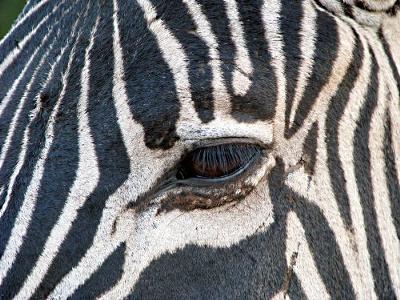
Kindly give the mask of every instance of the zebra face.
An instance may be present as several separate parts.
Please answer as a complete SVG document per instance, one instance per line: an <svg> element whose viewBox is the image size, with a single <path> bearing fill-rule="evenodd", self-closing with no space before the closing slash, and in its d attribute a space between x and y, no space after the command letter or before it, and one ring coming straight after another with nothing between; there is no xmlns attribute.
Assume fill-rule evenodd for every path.
<svg viewBox="0 0 400 300"><path fill-rule="evenodd" d="M400 250L398 213L400 161L399 56L400 21L397 13L398 1L281 0L251 1L138 0L124 1L43 0L30 2L10 33L0 44L0 229L0 298L133 298L298 298L349 298L400 297Z"/></svg>

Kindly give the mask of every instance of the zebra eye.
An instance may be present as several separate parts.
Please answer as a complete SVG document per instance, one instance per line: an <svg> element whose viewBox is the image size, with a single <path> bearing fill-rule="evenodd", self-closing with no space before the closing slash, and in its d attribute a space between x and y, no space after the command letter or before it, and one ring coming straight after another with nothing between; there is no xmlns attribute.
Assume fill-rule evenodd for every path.
<svg viewBox="0 0 400 300"><path fill-rule="evenodd" d="M186 156L178 169L177 178L181 180L194 178L201 179L221 179L241 173L253 160L261 155L262 151L261 147L254 144L236 143L234 144L223 144L200 148L193 151Z"/></svg>
<svg viewBox="0 0 400 300"><path fill-rule="evenodd" d="M139 212L154 204L158 206L157 214L165 213L177 209L183 211L192 211L198 209L210 209L223 206L229 203L238 203L251 194L275 163L274 157L270 155L267 145L256 144L251 141L246 143L241 139L231 138L228 142L203 146L192 151L185 155L178 165L167 171L160 184L141 201L136 201L128 207Z"/></svg>

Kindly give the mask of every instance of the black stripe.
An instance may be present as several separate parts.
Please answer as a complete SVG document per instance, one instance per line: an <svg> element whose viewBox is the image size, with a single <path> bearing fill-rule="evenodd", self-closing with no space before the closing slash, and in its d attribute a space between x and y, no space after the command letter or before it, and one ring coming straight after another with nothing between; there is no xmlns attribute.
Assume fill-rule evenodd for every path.
<svg viewBox="0 0 400 300"><path fill-rule="evenodd" d="M320 92L332 74L332 70L338 53L339 40L337 24L334 17L324 11L316 10L317 14L316 25L317 34L316 39L314 61L312 73L308 81L307 87L296 111L293 126L289 129L289 123L285 121L285 137L290 138L301 127L313 106Z"/></svg>
<svg viewBox="0 0 400 300"><path fill-rule="evenodd" d="M90 53L90 83L88 110L89 124L95 148L100 175L98 185L79 210L76 218L68 234L60 247L60 251L51 266L36 294L37 297L47 295L72 268L77 265L93 242L96 233L108 198L127 180L130 170L129 160L119 127L112 94L113 86L114 63L113 50L113 8L112 1L101 3L98 30L95 36L93 47ZM88 17L94 19L95 16Z"/></svg>
<svg viewBox="0 0 400 300"><path fill-rule="evenodd" d="M66 68L69 56L74 39L65 51L59 64L55 66L56 70L53 77L42 93L42 96L46 96L47 101L45 105L41 107L37 116L32 121L29 126L29 141L28 141L26 158L22 166L21 170L16 179L15 184L11 192L12 201L10 201L9 205L3 216L0 220L0 228L2 229L2 233L0 236L0 256L3 254L16 218L25 197L25 194L32 177L34 168L39 158L45 143L45 133L48 120L61 91L62 74ZM64 32L64 35L60 35L60 40L67 40L71 33L69 32ZM7 193L3 193L4 197Z"/></svg>
<svg viewBox="0 0 400 300"><path fill-rule="evenodd" d="M130 2L120 1L120 10L119 21L121 36L121 42L123 54L126 86L132 114L135 120L143 126L145 134L145 140L146 146L152 149L158 148L167 149L173 146L177 139L176 127L176 123L179 117L180 103L179 103L174 79L168 66L164 60L155 38L148 28L142 11L138 4L134 1Z"/></svg>
<svg viewBox="0 0 400 300"><path fill-rule="evenodd" d="M345 224L350 231L352 227L352 222L349 203L349 197L346 191L346 181L341 160L339 156L339 129L340 121L344 113L346 107L349 101L350 94L353 89L360 72L364 58L364 49L357 32L353 31L356 37L354 51L353 49L352 60L344 78L339 87L335 95L331 100L328 109L326 121L326 134L325 141L327 145L327 152L328 158L327 160L329 172L331 180L331 184L340 212Z"/></svg>
<svg viewBox="0 0 400 300"><path fill-rule="evenodd" d="M235 48L230 33L229 20L226 13L224 2L220 0L204 0L199 2L201 6L203 12L206 16L208 22L210 23L212 32L213 32L217 42L221 63L221 68L223 77L226 85L229 91L232 91L232 73L234 69Z"/></svg>
<svg viewBox="0 0 400 300"><path fill-rule="evenodd" d="M50 27L61 18L65 9L65 4L61 4L57 10L42 24L36 32L31 38L31 40L19 54L14 58L12 63L0 74L0 82L2 83L0 86L0 102L2 100L8 91L9 88L21 73L27 62L30 59L31 55L35 50L41 43L43 38L48 32ZM3 49L3 46L0 52L1 54L4 53L4 57L0 57L0 62L2 62L7 54L15 47L15 43L11 49ZM42 19L36 19L36 15L34 20L32 20L33 24L38 24ZM18 39L18 32L9 37L14 39L14 40ZM33 25L29 24L29 28Z"/></svg>
<svg viewBox="0 0 400 300"><path fill-rule="evenodd" d="M346 16L350 18L354 18L354 10L353 6L350 5L346 3L342 2L340 3L343 10Z"/></svg>
<svg viewBox="0 0 400 300"><path fill-rule="evenodd" d="M244 36L249 53L249 57L253 68L253 74L250 75L251 85L249 90L245 96L234 95L231 85L230 90L232 105L232 115L237 121L246 122L272 119L275 114L276 105L277 85L275 73L271 65L271 55L265 35L265 27L262 18L262 14L264 1L256 0L251 2L244 0L238 0L237 5L240 16L240 20L243 25ZM233 60L226 63L233 64ZM231 84L231 81L226 82ZM231 80L230 76L228 79Z"/></svg>
<svg viewBox="0 0 400 300"><path fill-rule="evenodd" d="M355 6L355 7L368 11L372 12L376 10L373 10L367 6L367 4L362 0L355 0L354 4Z"/></svg>
<svg viewBox="0 0 400 300"><path fill-rule="evenodd" d="M66 89L65 96L60 106L60 110L65 115L58 115L54 125L54 139L45 163L43 177L38 188L37 202L33 212L33 216L22 245L12 268L3 283L2 289L6 290L11 290L15 293L22 287L24 280L29 274L44 248L46 241L60 214L68 197L70 189L74 182L78 165L79 156L78 149L78 130L77 105L81 90L80 73L80 69L84 62L84 53L88 43L88 38L77 45L75 57L71 69L71 73ZM68 16L65 21L65 31L69 32L67 23L72 25L76 19L76 13ZM82 5L77 5L79 6L74 8L76 12L82 11ZM91 30L88 23L86 29Z"/></svg>
<svg viewBox="0 0 400 300"><path fill-rule="evenodd" d="M392 122L389 110L387 111L385 132L385 136L383 149L385 156L385 160L386 168L385 172L387 183L391 204L391 208L394 226L396 227L397 237L400 241L400 179L397 174L395 153L394 152L394 148L398 142L394 141L392 133L393 133Z"/></svg>
<svg viewBox="0 0 400 300"><path fill-rule="evenodd" d="M295 274L293 274L287 295L288 295L290 299L307 299L307 297L301 286L301 284L298 278Z"/></svg>
<svg viewBox="0 0 400 300"><path fill-rule="evenodd" d="M73 300L74 299L78 300L81 299L91 299L99 297L113 287L118 282L121 277L123 273L123 265L125 261L125 252L126 246L124 242L107 258L101 266L85 283L85 284L78 288L75 292L69 299Z"/></svg>
<svg viewBox="0 0 400 300"><path fill-rule="evenodd" d="M303 156L302 158L305 170L308 174L309 176L313 176L314 175L317 156L318 142L318 133L319 129L318 124L316 121L312 126L308 133L303 145Z"/></svg>
<svg viewBox="0 0 400 300"><path fill-rule="evenodd" d="M397 14L400 10L400 0L397 0L393 6L387 11L385 12L388 14L393 17L397 16Z"/></svg>
<svg viewBox="0 0 400 300"><path fill-rule="evenodd" d="M300 32L301 30L302 21L304 17L303 6L302 8L303 1L284 0L282 1L281 24L281 29L283 40L283 50L286 61L285 71L286 85L286 89L287 93L286 100L285 120L286 124L289 124L289 120L295 94L295 90L298 82L300 64L302 57L302 53L300 48L301 40Z"/></svg>
<svg viewBox="0 0 400 300"><path fill-rule="evenodd" d="M7 188L7 186L5 185L1 186L3 185L0 185L0 191L1 189L0 196L0 208L1 210L3 206L5 201L5 195Z"/></svg>
<svg viewBox="0 0 400 300"><path fill-rule="evenodd" d="M132 293L126 298L131 300L136 299L270 299L283 288L283 275L286 269L285 248L285 233L284 224L278 224L263 234L253 236L229 248L217 248L189 245L171 254L167 252L152 262L141 274Z"/></svg>
<svg viewBox="0 0 400 300"><path fill-rule="evenodd" d="M212 80L213 78L210 65L210 56L208 47L196 32L197 29L202 31L202 28L197 28L194 22L191 18L188 9L186 5L179 1L173 1L155 0L151 2L157 8L157 12L161 19L172 33L179 41L182 45L188 58L189 66L189 80L191 87L192 100L194 101L195 107L201 120L206 123L212 121L214 118L213 110L214 111Z"/></svg>
<svg viewBox="0 0 400 300"><path fill-rule="evenodd" d="M380 69L372 49L370 49L372 56L371 73L367 96L358 121L354 141L354 149L353 153L354 159L355 172L365 223L368 250L370 255L370 261L374 278L375 290L379 299L395 298L395 294L392 286L387 263L384 256L384 250L382 244L382 238L379 232L376 213L374 206L374 202L380 199L374 199L373 192L371 174L371 154L369 148L369 134L372 116L377 106L378 100L378 90L379 85L378 76Z"/></svg>
<svg viewBox="0 0 400 300"><path fill-rule="evenodd" d="M319 207L311 203L300 196L292 195L293 202L295 203L294 210L299 218L304 228L307 241L320 276L324 284L329 295L338 299L355 299L355 295L348 272L344 264L343 257L337 242L341 237L336 237L334 233L331 229L328 222L321 211Z"/></svg>
<svg viewBox="0 0 400 300"><path fill-rule="evenodd" d="M393 57L392 50L391 52L390 46L385 37L383 31L382 27L378 33L378 35L382 43L384 50L385 53L388 59L395 81L397 85L398 92L399 98L400 96L400 71L397 67Z"/></svg>

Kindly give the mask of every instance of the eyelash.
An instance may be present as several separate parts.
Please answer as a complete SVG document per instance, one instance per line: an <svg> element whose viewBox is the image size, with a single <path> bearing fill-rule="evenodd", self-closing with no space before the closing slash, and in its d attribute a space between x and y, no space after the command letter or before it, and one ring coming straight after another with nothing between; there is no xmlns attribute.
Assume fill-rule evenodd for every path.
<svg viewBox="0 0 400 300"><path fill-rule="evenodd" d="M253 144L243 144L223 144L207 147L197 149L189 153L184 159L178 168L177 175L178 179L183 180L193 178L201 178L205 180L216 179L224 179L230 176L234 176L238 173L263 152L260 146Z"/></svg>

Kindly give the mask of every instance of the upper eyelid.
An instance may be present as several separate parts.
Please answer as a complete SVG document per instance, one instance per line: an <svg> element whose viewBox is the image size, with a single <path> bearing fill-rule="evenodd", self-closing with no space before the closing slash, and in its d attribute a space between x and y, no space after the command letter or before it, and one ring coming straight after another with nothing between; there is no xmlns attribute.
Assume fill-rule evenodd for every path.
<svg viewBox="0 0 400 300"><path fill-rule="evenodd" d="M271 145L270 144L266 144L259 140L253 138L245 137L226 137L222 138L215 138L200 140L186 140L190 144L188 148L187 146L186 154L187 154L198 149L203 148L226 144L246 144L244 143L257 145L264 149L270 149Z"/></svg>
<svg viewBox="0 0 400 300"><path fill-rule="evenodd" d="M178 126L178 130L180 138L180 142L184 145L186 144L201 143L212 140L226 140L232 138L241 138L249 140L257 141L262 144L269 145L273 144L273 138L274 126L272 121L257 122L253 124L249 123L238 123L233 120L227 120L222 123L217 123L199 126L193 126L192 124L183 122Z"/></svg>

